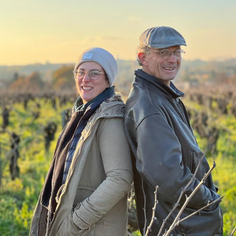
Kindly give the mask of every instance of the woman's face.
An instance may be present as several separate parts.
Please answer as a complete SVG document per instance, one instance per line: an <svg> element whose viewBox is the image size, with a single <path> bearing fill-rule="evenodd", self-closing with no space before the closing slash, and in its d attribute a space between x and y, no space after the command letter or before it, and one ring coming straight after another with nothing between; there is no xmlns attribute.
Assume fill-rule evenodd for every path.
<svg viewBox="0 0 236 236"><path fill-rule="evenodd" d="M77 91L82 99L84 104L92 100L97 96L102 93L105 89L109 87L109 82L107 81L105 73L103 69L98 63L94 62L84 62L75 70L84 76L81 78L75 77ZM100 74L96 80L91 79L88 74L90 71L101 72L104 74Z"/></svg>

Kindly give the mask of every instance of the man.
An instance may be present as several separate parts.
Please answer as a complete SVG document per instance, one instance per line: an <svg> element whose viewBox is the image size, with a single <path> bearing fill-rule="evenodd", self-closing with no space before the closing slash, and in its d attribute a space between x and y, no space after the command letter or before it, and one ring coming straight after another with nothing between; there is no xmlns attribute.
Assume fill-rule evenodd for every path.
<svg viewBox="0 0 236 236"><path fill-rule="evenodd" d="M151 220L153 208L155 201L154 191L156 186L158 186L157 197L157 202L154 221L149 235L156 235L160 230L163 221L172 210L180 195L183 188L193 179L193 181L187 188L178 206L170 216L165 224L161 235L169 228L186 199L185 195L189 196L199 183L209 168L206 158L204 157L197 172L195 177L193 178L194 173L199 162L203 155L197 143L191 127L189 121L185 107L180 99L184 94L176 88L172 82L179 70L184 52L180 46L186 46L185 40L181 34L171 27L162 27L155 27L148 29L141 34L137 57L138 61L142 68L135 71L135 77L132 89L126 104L125 127L126 134L133 153L134 178L138 219L141 233L144 235ZM185 220L175 227L171 235L203 236L222 235L222 216L218 201L195 215ZM188 204L180 218L184 218L207 204L220 198L213 183L211 175L210 175Z"/></svg>

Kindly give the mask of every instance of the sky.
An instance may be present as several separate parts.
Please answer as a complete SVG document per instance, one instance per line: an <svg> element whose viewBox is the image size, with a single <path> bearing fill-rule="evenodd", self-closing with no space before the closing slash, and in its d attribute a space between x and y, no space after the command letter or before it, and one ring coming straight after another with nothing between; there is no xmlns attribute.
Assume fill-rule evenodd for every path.
<svg viewBox="0 0 236 236"><path fill-rule="evenodd" d="M187 47L182 47L186 51L185 60L193 60L197 59L206 60L236 58L236 0L230 0L111 0L6 0L0 0L0 65L23 65L41 63L74 63L82 52L91 47L101 47L111 52L117 59L132 60L136 60L136 51L141 33L148 28L156 26L169 26L174 28L182 34L187 43Z"/></svg>

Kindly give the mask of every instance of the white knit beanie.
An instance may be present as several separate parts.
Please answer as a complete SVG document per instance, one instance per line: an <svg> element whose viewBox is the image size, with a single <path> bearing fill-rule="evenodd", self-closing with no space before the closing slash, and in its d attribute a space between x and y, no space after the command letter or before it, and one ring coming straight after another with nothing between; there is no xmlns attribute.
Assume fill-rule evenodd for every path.
<svg viewBox="0 0 236 236"><path fill-rule="evenodd" d="M75 65L74 70L77 70L80 65L84 62L87 62L92 61L97 63L102 66L108 78L109 83L110 87L113 85L118 71L118 68L117 63L115 59L112 54L105 50L105 49L97 47L93 47L93 48L88 49L81 54L78 59Z"/></svg>

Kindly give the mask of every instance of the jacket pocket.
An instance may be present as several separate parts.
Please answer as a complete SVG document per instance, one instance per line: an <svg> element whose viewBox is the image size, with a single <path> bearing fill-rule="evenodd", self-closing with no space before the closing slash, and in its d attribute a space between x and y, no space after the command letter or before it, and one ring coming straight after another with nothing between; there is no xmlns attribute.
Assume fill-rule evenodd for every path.
<svg viewBox="0 0 236 236"><path fill-rule="evenodd" d="M91 188L80 186L77 189L77 190L74 201L73 206L74 207L75 207L81 202L85 199L89 197L94 191L96 189L92 188Z"/></svg>
<svg viewBox="0 0 236 236"><path fill-rule="evenodd" d="M72 217L72 211L64 220L59 228L59 229L56 235L54 236L89 236L90 234L91 229L79 229L77 225L73 222Z"/></svg>
<svg viewBox="0 0 236 236"><path fill-rule="evenodd" d="M219 206L217 206L214 210L208 211L204 211L204 210L199 213L196 214L185 220L179 224L179 228L181 229L181 232L186 234L198 236L207 235L213 235L222 232L222 214L221 210ZM188 216L196 211L196 210L188 208L186 208L182 216L181 217L182 219Z"/></svg>

